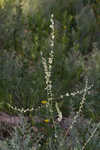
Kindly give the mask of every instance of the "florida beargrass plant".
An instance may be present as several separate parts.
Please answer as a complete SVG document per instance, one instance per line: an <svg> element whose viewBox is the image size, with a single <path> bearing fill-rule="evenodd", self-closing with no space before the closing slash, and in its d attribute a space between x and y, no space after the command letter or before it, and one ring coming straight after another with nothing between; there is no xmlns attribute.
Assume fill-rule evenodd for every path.
<svg viewBox="0 0 100 150"><path fill-rule="evenodd" d="M86 99L87 101L86 95L90 93L91 93L90 89L93 88L93 85L88 87L88 80L86 77L86 82L84 90L82 90L70 93L65 93L65 95L61 94L60 97L62 100L64 96L68 97L73 96L74 98L77 94L81 94L83 95L80 102L78 110L70 120L71 121L69 125L65 124L65 128L61 125L63 122L63 115L60 108L59 103L56 99L53 92L52 87L52 69L55 57L54 47L55 37L54 15L52 13L50 19L51 25L50 23L51 34L49 39L50 45L50 50L49 57L45 59L43 51L41 54L41 59L44 71L45 83L45 89L44 89L46 92L47 98L43 100L41 100L41 106L38 107L40 108L19 108L15 107L10 104L8 104L9 108L24 115L24 114L28 112L32 112L33 117L36 111L37 111L37 113L41 118L38 117L37 121L38 123L37 124L33 118L33 123L30 127L28 122L26 122L25 118L21 116L21 121L19 126L15 128L14 135L13 133L11 139L7 139L4 141L0 141L0 150L93 150L91 149L99 150L100 148L99 139L100 141L100 122L96 123L90 122L89 119L85 119L83 115L82 115L84 106L87 102ZM43 115L41 115L42 109L43 111ZM82 116L83 118L82 122L81 120ZM34 130L32 130L32 125Z"/></svg>

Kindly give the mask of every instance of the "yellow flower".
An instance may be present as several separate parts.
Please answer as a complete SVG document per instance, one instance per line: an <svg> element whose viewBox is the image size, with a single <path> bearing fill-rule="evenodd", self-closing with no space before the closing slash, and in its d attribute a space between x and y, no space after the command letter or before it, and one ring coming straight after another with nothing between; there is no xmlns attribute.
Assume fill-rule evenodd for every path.
<svg viewBox="0 0 100 150"><path fill-rule="evenodd" d="M49 119L45 119L44 121L45 123L49 123L51 121Z"/></svg>
<svg viewBox="0 0 100 150"><path fill-rule="evenodd" d="M64 29L66 29L66 26L64 26Z"/></svg>
<svg viewBox="0 0 100 150"><path fill-rule="evenodd" d="M47 102L48 101L44 100L40 102L43 104L46 104Z"/></svg>

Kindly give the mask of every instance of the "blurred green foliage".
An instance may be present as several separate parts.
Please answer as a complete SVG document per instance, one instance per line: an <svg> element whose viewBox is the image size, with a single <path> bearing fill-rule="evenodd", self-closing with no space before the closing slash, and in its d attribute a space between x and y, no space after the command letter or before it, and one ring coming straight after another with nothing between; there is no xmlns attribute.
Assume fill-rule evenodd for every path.
<svg viewBox="0 0 100 150"><path fill-rule="evenodd" d="M34 2L33 0L26 1L24 0L5 0L4 5L0 6L0 109L5 110L5 105L9 103L20 108L22 107L26 108L37 107L40 103L40 101L47 98L46 92L44 91L45 85L43 69L40 56L40 51L43 51L46 58L47 58L50 51L49 40L51 31L49 27L50 23L50 14L54 12L55 24L55 57L54 61L52 74L53 88L53 93L57 100L63 102L62 109L64 115L68 115L71 110L70 106L72 102L76 109L79 104L80 97L76 97L77 100L73 100L71 97L69 98L64 97L64 99L60 100L60 95L77 90L82 89L85 75L88 75L89 79L90 79L89 84L94 82L96 87L99 80L99 71L96 70L94 77L92 73L96 67L90 65L91 54L93 54L93 43L95 43L99 53L100 44L100 40L99 36L100 30L99 17L100 19L99 1L81 0L60 0L56 1L52 0L51 1L45 0L40 1L40 0ZM99 99L99 95L91 100L96 106L96 102L100 103L98 99ZM88 97L88 102L91 108L93 107L90 101L91 97ZM95 62L97 66L100 62ZM98 103L98 107L100 106ZM93 89L96 90L96 88Z"/></svg>

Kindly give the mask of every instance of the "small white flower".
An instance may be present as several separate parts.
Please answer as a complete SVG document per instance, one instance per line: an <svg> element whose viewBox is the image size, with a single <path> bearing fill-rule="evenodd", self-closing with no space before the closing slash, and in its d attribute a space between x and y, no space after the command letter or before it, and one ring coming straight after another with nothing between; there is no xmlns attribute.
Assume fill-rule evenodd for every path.
<svg viewBox="0 0 100 150"><path fill-rule="evenodd" d="M64 94L67 96L70 96L69 93Z"/></svg>
<svg viewBox="0 0 100 150"><path fill-rule="evenodd" d="M54 16L54 14L51 14L51 18L55 17Z"/></svg>
<svg viewBox="0 0 100 150"><path fill-rule="evenodd" d="M52 48L54 45L54 43L49 44L51 45Z"/></svg>
<svg viewBox="0 0 100 150"><path fill-rule="evenodd" d="M55 37L53 33L52 38L53 40Z"/></svg>
<svg viewBox="0 0 100 150"><path fill-rule="evenodd" d="M77 94L74 92L70 94L73 96L75 96Z"/></svg>
<svg viewBox="0 0 100 150"><path fill-rule="evenodd" d="M53 61L50 57L48 60L49 64L52 64Z"/></svg>
<svg viewBox="0 0 100 150"><path fill-rule="evenodd" d="M65 96L61 95L60 98L63 98Z"/></svg>
<svg viewBox="0 0 100 150"><path fill-rule="evenodd" d="M53 25L48 26L52 29L53 29Z"/></svg>

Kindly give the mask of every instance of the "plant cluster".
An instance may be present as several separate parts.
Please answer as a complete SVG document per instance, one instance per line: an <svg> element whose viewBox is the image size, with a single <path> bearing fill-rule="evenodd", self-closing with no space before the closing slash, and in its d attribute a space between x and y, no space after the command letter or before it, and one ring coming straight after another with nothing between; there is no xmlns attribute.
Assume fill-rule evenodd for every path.
<svg viewBox="0 0 100 150"><path fill-rule="evenodd" d="M38 2L32 10L32 6L33 1L26 2L22 0L11 1L13 0L8 0L0 5L0 16L1 20L0 37L0 81L0 110L14 114L22 113L21 122L16 128L11 136L11 139L5 139L5 141L0 141L0 148L3 150L57 150L96 150L100 149L99 138L100 140L100 118L99 83L99 46L100 42L96 37L99 30L98 11L95 12L95 8L100 2L88 1L68 0L65 8L65 0L55 2L51 2L50 8L42 10L46 2L45 0L41 1L40 6ZM25 120L27 115L30 119L30 124ZM27 13L25 13L25 8L27 8ZM38 10L40 7L40 13Z"/></svg>

